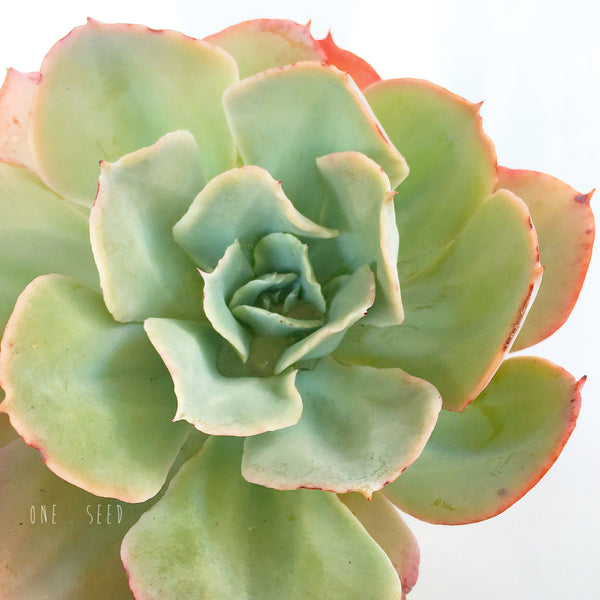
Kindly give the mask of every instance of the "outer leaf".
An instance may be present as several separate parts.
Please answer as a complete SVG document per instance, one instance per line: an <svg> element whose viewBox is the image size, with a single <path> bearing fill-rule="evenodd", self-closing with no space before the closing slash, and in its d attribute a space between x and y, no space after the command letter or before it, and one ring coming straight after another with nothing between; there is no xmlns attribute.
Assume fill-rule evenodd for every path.
<svg viewBox="0 0 600 600"><path fill-rule="evenodd" d="M118 498L130 502L144 501L158 492L188 433L185 425L170 423L176 407L167 371L144 334L143 328L136 324L117 324L105 310L100 296L69 278L57 275L47 275L35 279L20 296L3 338L0 353L0 378L7 395L1 408L10 415L11 423L26 442L41 451L48 467L64 479L97 495Z"/></svg>
<svg viewBox="0 0 600 600"><path fill-rule="evenodd" d="M494 147L482 129L478 106L428 82L410 79L396 79L375 84L365 91L366 98L394 144L407 160L411 170L410 177L399 187L395 202L398 228L401 233L398 267L401 282L415 275L434 262L459 233L477 209L493 192L496 179L496 159Z"/></svg>
<svg viewBox="0 0 600 600"><path fill-rule="evenodd" d="M90 215L90 232L93 252L98 267L105 302L113 317L120 321L142 321L148 317L166 317L196 319L204 319L202 307L203 291L202 280L193 263L172 238L172 228L185 212L205 182L196 143L190 132L178 131L166 135L153 145L124 156L115 163L102 163L97 198Z"/></svg>
<svg viewBox="0 0 600 600"><path fill-rule="evenodd" d="M401 477L385 488L385 494L403 510L423 520L436 523L453 524L469 523L489 518L507 509L537 483L556 460L574 427L581 403L580 390L584 380L577 381L563 369L539 358L517 357L506 361L481 395L460 414L443 412L429 442L420 457Z"/></svg>
<svg viewBox="0 0 600 600"><path fill-rule="evenodd" d="M357 490L368 497L395 478L419 455L433 429L441 404L441 399L436 389L427 382L414 378L397 369L375 369L371 367L342 365L327 357L321 359L314 370L300 371L295 381L304 405L302 418L296 426L246 439L241 473L248 481L282 490L296 489L302 487L323 489L340 493Z"/></svg>
<svg viewBox="0 0 600 600"><path fill-rule="evenodd" d="M372 66L363 59L352 53L337 46L334 41L330 31L327 36L321 40L316 41L326 56L326 61L343 71L349 73L359 88L362 90L381 79Z"/></svg>
<svg viewBox="0 0 600 600"><path fill-rule="evenodd" d="M48 189L34 173L24 166L0 161L0 211L2 215L0 222L0 332L2 332L18 296L26 285L38 275L55 272L70 275L85 285L99 289L98 275L94 263L90 247L87 220L77 205L61 198Z"/></svg>
<svg viewBox="0 0 600 600"><path fill-rule="evenodd" d="M324 325L308 336L302 339L283 351L275 367L275 372L279 373L300 360L320 358L328 355L334 351L350 327L364 316L372 305L375 297L375 284L374 277L368 266L364 265L358 269L351 275L346 277L329 305Z"/></svg>
<svg viewBox="0 0 600 600"><path fill-rule="evenodd" d="M544 276L541 286L523 327L516 340L512 350L519 350L534 344L548 337L564 323L574 306L582 286L591 258L595 232L594 219L590 205L591 194L581 194L566 184L548 175L536 172L500 168L498 187L508 189L521 198L529 208L539 241L541 262L544 267Z"/></svg>
<svg viewBox="0 0 600 600"><path fill-rule="evenodd" d="M231 57L215 46L169 31L154 31L138 25L109 25L90 20L86 25L75 29L52 48L41 66L42 79L33 105L31 139L33 153L43 178L54 189L68 197L92 200L96 190L99 160L112 161L139 148L149 146L168 132L183 129L191 131L198 142L203 166L209 178L233 166L235 157L220 98L224 90L237 79L237 68Z"/></svg>
<svg viewBox="0 0 600 600"><path fill-rule="evenodd" d="M353 493L340 496L340 500L346 505L361 522L368 532L387 554L401 579L404 599L417 582L419 569L420 553L416 539L401 517L399 512L393 504L381 493L375 494L370 501L358 494Z"/></svg>
<svg viewBox="0 0 600 600"><path fill-rule="evenodd" d="M3 508L0 523L0 586L3 600L107 600L132 600L132 596L119 557L119 549L123 536L147 508L149 504L131 505L110 499L99 498L65 482L46 468L38 453L20 440L0 449L0 504Z"/></svg>
<svg viewBox="0 0 600 600"><path fill-rule="evenodd" d="M274 232L286 232L307 237L334 237L336 232L317 225L299 214L282 190L280 182L275 181L265 170L253 165L228 171L212 179L198 195L187 212L175 226L173 232L177 241L203 270L212 270L231 244L237 239L245 250L249 250L261 237Z"/></svg>
<svg viewBox="0 0 600 600"><path fill-rule="evenodd" d="M310 490L280 492L246 483L239 474L241 440L211 438L198 455L184 466L161 501L138 522L126 536L122 548L122 556L135 597L139 600L166 600L186 598L269 600L326 598L330 600L396 600L401 595L400 582L387 558L345 507L332 495Z"/></svg>
<svg viewBox="0 0 600 600"><path fill-rule="evenodd" d="M30 108L33 96L41 77L40 72L28 73L22 73L13 69L8 69L5 79L0 90L0 156L5 159L12 159L30 167L34 168L28 145L27 134Z"/></svg>
<svg viewBox="0 0 600 600"><path fill-rule="evenodd" d="M323 223L339 230L341 234L331 241L319 244L313 254L318 276L324 280L333 274L352 272L361 264L375 264L377 291L375 301L363 322L382 326L400 324L404 317L396 264L398 256L398 232L395 220L393 197L388 178L380 167L366 156L355 152L343 152L317 158L317 166L331 191L324 205L321 218Z"/></svg>
<svg viewBox="0 0 600 600"><path fill-rule="evenodd" d="M431 382L440 392L447 410L461 410L481 392L498 367L513 341L541 277L541 268L538 261L536 237L525 205L508 191L500 191L482 205L446 255L431 268L403 285L403 300L406 317L403 325L385 328L359 325L350 330L335 354L338 359L383 367L399 367L416 376Z"/></svg>
<svg viewBox="0 0 600 600"><path fill-rule="evenodd" d="M272 377L225 377L218 371L218 356L222 341L209 325L166 319L148 319L145 323L145 328L151 341L159 352L171 374L178 402L176 420L186 420L205 433L216 435L243 436L256 434L296 424L302 412L302 400L294 385L295 371Z"/></svg>
<svg viewBox="0 0 600 600"><path fill-rule="evenodd" d="M230 87L224 95L224 105L236 145L244 162L261 166L282 183L283 189L299 211L310 219L318 221L325 193L315 161L321 155L350 150L362 152L381 165L389 177L392 187L396 187L407 175L408 169L404 160L384 134L365 101L348 75L333 68L310 62L303 62L258 74Z"/></svg>
<svg viewBox="0 0 600 600"><path fill-rule="evenodd" d="M274 67L278 67L297 62L310 60L320 62L325 61L325 53L322 49L320 43L312 38L308 25L304 26L289 20L271 19L258 19L243 22L227 28L216 34L203 39L222 48L234 57L238 65L240 78L245 78Z"/></svg>

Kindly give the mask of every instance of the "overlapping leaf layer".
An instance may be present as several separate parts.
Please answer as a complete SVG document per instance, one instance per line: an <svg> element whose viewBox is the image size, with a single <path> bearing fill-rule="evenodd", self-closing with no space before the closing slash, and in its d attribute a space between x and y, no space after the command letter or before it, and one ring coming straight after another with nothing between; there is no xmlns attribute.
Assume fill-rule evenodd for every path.
<svg viewBox="0 0 600 600"><path fill-rule="evenodd" d="M588 197L544 174L498 168L493 146L483 132L477 106L423 80L383 80L361 59L290 21L264 20L242 23L201 41L173 32L90 21L53 46L37 75L10 71L0 94L0 329L0 382L5 393L0 420L1 587L7 599L183 598L398 599L412 589L418 574L418 548L395 506L431 523L466 523L492 517L520 498L550 467L572 431L579 409L582 382L541 358L504 358L513 346L521 349L546 337L565 321L579 292L589 261L594 231ZM79 517L53 530L36 529L22 506L52 506L74 513L108 504L119 506L117 528L89 529Z"/></svg>

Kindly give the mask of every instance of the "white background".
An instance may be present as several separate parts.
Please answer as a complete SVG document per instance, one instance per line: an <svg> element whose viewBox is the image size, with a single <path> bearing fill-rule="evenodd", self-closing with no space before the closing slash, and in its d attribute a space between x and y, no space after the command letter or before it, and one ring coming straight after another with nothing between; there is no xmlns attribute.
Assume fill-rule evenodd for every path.
<svg viewBox="0 0 600 600"><path fill-rule="evenodd" d="M210 2L187 0L169 3L146 0L59 0L39 2L21 0L4 9L0 27L0 68L11 66L23 71L36 70L49 46L89 16L100 20L138 22L157 28L174 28L199 38L248 17L290 18L303 23L311 19L314 34L322 38L330 27L338 44L368 59L384 78L405 76L428 78L473 101L485 100L482 112L485 129L496 143L500 164L551 172L584 193L600 185L600 117L600 44L599 39L600 9L595 0L452 0L348 0L342 1L306 0L296 2L257 0ZM565 327L534 351L568 368L577 377L588 374L579 424L558 461L541 483L514 507L489 522L461 527L432 526L409 520L422 548L421 576L410 600L537 600L585 599L598 597L597 570L600 563L600 416L599 321L596 310L600 303L599 256L595 257L578 306Z"/></svg>

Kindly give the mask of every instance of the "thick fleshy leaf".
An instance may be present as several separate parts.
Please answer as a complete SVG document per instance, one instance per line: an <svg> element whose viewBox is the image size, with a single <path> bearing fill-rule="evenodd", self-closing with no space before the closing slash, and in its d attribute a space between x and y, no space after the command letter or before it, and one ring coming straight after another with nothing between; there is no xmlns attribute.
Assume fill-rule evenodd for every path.
<svg viewBox="0 0 600 600"><path fill-rule="evenodd" d="M401 584L389 560L349 511L334 495L312 490L281 492L248 483L239 475L242 440L211 437L197 457L187 463L173 481L165 496L130 530L123 542L122 556L135 597L139 600L169 600L200 597L221 600L240 598L267 600L305 600L314 596L331 600L397 600L401 595Z"/></svg>
<svg viewBox="0 0 600 600"><path fill-rule="evenodd" d="M244 78L259 73L268 69L302 61L313 61L322 62L327 59L320 43L312 38L308 25L304 26L289 20L273 19L258 19L241 22L203 39L222 48L234 57L238 65L240 78Z"/></svg>
<svg viewBox="0 0 600 600"><path fill-rule="evenodd" d="M539 241L540 251L540 261L544 268L542 284L524 324L513 346L513 350L520 350L543 340L559 328L566 320L574 306L582 286L591 258L595 232L594 219L590 205L591 194L582 194L556 178L537 172L499 168L498 188L508 189L521 198L529 208Z"/></svg>
<svg viewBox="0 0 600 600"><path fill-rule="evenodd" d="M250 249L261 237L274 232L286 232L309 237L334 238L336 232L317 225L300 215L282 191L280 182L275 181L265 170L255 166L246 166L228 171L211 180L196 198L186 214L175 226L173 232L177 241L203 270L212 270L231 244L237 239L244 249Z"/></svg>
<svg viewBox="0 0 600 600"><path fill-rule="evenodd" d="M253 305L258 299L260 295L270 290L277 289L282 289L297 281L298 277L296 273L268 273L264 275L259 276L245 284L236 290L229 303L229 308L232 310L241 305Z"/></svg>
<svg viewBox="0 0 600 600"><path fill-rule="evenodd" d="M5 79L0 90L0 158L15 160L34 169L33 161L29 149L27 134L30 108L35 90L41 78L41 74L37 72L29 73L22 73L13 69L8 69Z"/></svg>
<svg viewBox="0 0 600 600"><path fill-rule="evenodd" d="M402 582L403 598L411 591L418 579L420 556L419 548L416 539L402 518L397 508L380 493L374 494L370 501L359 494L352 493L339 496L340 500L345 504L360 521L371 536L387 554L395 568Z"/></svg>
<svg viewBox="0 0 600 600"><path fill-rule="evenodd" d="M61 198L48 189L38 177L26 167L19 164L0 161L0 211L2 215L0 222L0 332L2 332L19 294L30 281L39 275L56 272L72 276L85 285L99 289L98 275L94 263L89 242L88 222L78 206Z"/></svg>
<svg viewBox="0 0 600 600"><path fill-rule="evenodd" d="M314 359L326 356L334 351L350 327L366 315L368 309L372 306L375 296L375 282L373 274L366 264L358 269L351 275L346 277L331 302L326 315L325 324L314 332L283 351L275 367L275 372L279 373L300 360Z"/></svg>
<svg viewBox="0 0 600 600"><path fill-rule="evenodd" d="M342 71L349 73L359 88L362 90L381 79L372 66L363 59L352 53L337 46L334 41L330 31L327 36L321 40L317 40L317 43L326 56L326 62L335 66Z"/></svg>
<svg viewBox="0 0 600 600"><path fill-rule="evenodd" d="M243 476L249 481L278 489L316 488L341 493L357 490L368 497L395 478L417 458L432 432L441 404L440 395L431 384L408 375L399 369L377 369L365 366L343 365L328 357L319 360L315 370L299 371L296 382L304 406L301 420L295 426L246 439L242 467Z"/></svg>
<svg viewBox="0 0 600 600"><path fill-rule="evenodd" d="M324 280L333 274L351 272L363 264L375 264L377 291L375 301L363 322L382 326L401 324L404 316L401 299L397 268L398 248L398 231L396 226L393 197L388 178L379 165L364 155L356 152L343 152L317 158L318 168L331 191L323 207L321 222L341 232L332 242L318 244L312 255L318 276Z"/></svg>
<svg viewBox="0 0 600 600"><path fill-rule="evenodd" d="M138 150L113 163L102 162L97 197L90 214L90 236L95 259L97 264L105 302L113 317L120 321L142 321L149 317L203 319L203 284L194 264L173 238L172 228L185 212L205 182L196 142L190 132L178 131L164 136L152 146Z"/></svg>
<svg viewBox="0 0 600 600"><path fill-rule="evenodd" d="M394 188L406 177L408 170L404 159L390 142L374 117L368 105L348 75L336 69L312 62L303 62L258 74L230 87L224 95L225 109L236 145L245 164L257 164L264 168L276 179L282 182L283 190L300 212L309 218L318 221L323 200L326 192L315 162L319 156L336 152L352 150L362 152L382 166Z"/></svg>
<svg viewBox="0 0 600 600"><path fill-rule="evenodd" d="M20 440L0 450L0 505L3 509L0 524L0 585L3 600L104 600L133 600L119 553L122 540L127 530L161 497L162 491L149 501L135 505L112 499L100 498L84 491L60 479L45 466L38 452ZM177 473L182 464L201 448L207 436L192 429L169 474L168 481Z"/></svg>
<svg viewBox="0 0 600 600"><path fill-rule="evenodd" d="M302 293L301 297L319 313L324 313L326 309L326 302L321 291L321 287L316 278L308 254L308 246L302 243L295 237L289 234L276 233L264 237L256 245L254 249L255 265L255 271L259 276L271 272L294 272L298 274L298 280Z"/></svg>
<svg viewBox="0 0 600 600"><path fill-rule="evenodd" d="M3 600L107 600L132 600L125 572L120 561L119 550L124 535L148 507L148 503L133 505L111 499L99 498L65 482L46 468L39 454L19 440L0 450L0 504L2 511L0 522L0 586Z"/></svg>
<svg viewBox="0 0 600 600"><path fill-rule="evenodd" d="M406 318L403 325L385 328L358 325L349 331L336 353L339 360L383 367L399 367L416 376L431 382L440 392L447 410L461 410L480 393L495 372L514 339L541 277L536 238L526 206L509 191L499 191L483 204L445 256L427 271L403 284L402 291Z"/></svg>
<svg viewBox="0 0 600 600"><path fill-rule="evenodd" d="M295 371L272 377L225 377L218 370L218 358L222 340L209 325L166 319L148 319L144 326L149 337L168 368L174 383L178 404L176 420L186 420L205 433L216 435L243 436L265 432L295 424L302 414L302 400L294 385Z"/></svg>
<svg viewBox="0 0 600 600"><path fill-rule="evenodd" d="M6 392L1 408L10 415L11 423L26 442L41 451L48 467L64 479L97 495L118 498L130 502L141 502L155 495L164 483L167 473L188 433L184 424L171 422L175 409L175 400L168 372L146 337L140 324L117 324L106 311L100 295L64 276L48 275L35 279L21 295L7 326L0 351L0 379Z"/></svg>
<svg viewBox="0 0 600 600"><path fill-rule="evenodd" d="M385 488L384 493L403 510L425 521L448 524L459 524L479 521L492 517L508 508L534 486L556 460L574 427L581 403L580 390L584 380L577 381L563 369L545 360L531 357L516 357L505 361L483 393L461 413L442 412L429 442L420 457L396 481Z"/></svg>
<svg viewBox="0 0 600 600"><path fill-rule="evenodd" d="M204 306L205 314L215 330L233 346L244 363L248 359L251 341L251 336L247 329L238 322L230 311L228 304L236 290L249 282L253 277L253 270L237 240L227 250L215 268L211 273L201 272L205 284L204 295Z"/></svg>
<svg viewBox="0 0 600 600"><path fill-rule="evenodd" d="M323 324L323 319L302 319L290 317L273 312L257 307L245 305L241 305L232 310L232 314L240 321L252 329L254 333L267 337L282 337L309 332L317 328Z"/></svg>
<svg viewBox="0 0 600 600"><path fill-rule="evenodd" d="M75 29L52 48L41 66L42 77L31 113L31 135L32 151L42 177L51 187L67 197L93 200L99 173L99 160L114 161L126 154L150 145L170 131L189 130L197 140L204 170L209 178L235 165L235 153L221 103L222 92L237 79L237 66L229 55L213 45L170 31L154 31L138 25L105 24L90 19L86 25Z"/></svg>
<svg viewBox="0 0 600 600"><path fill-rule="evenodd" d="M478 106L428 82L410 79L396 79L374 84L365 91L366 98L394 144L405 157L410 167L410 177L397 189L398 193L394 200L398 226L401 233L398 267L401 282L413 276L435 261L458 234L482 202L492 194L496 180L496 159L494 147L482 129Z"/></svg>

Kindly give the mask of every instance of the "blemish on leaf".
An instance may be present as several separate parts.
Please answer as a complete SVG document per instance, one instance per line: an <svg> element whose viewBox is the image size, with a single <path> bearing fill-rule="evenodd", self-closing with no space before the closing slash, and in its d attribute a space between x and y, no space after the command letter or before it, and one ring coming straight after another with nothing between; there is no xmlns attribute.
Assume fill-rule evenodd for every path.
<svg viewBox="0 0 600 600"><path fill-rule="evenodd" d="M452 504L440 497L435 500L433 504L437 507L440 507L446 509L450 511L454 511L456 507L452 505Z"/></svg>

